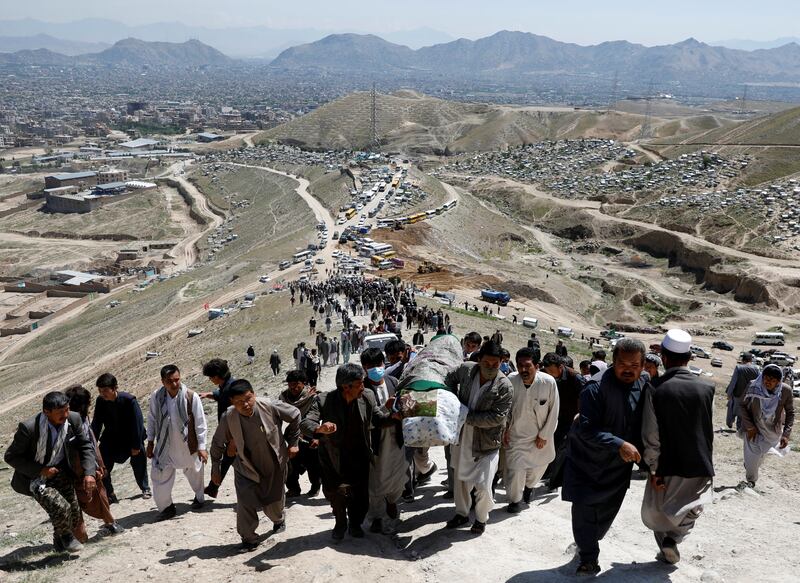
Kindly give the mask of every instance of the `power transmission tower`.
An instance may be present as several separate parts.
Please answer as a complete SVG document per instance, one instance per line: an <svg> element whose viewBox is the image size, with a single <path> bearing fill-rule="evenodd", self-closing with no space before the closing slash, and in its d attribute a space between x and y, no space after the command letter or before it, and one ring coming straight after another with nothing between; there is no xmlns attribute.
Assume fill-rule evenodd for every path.
<svg viewBox="0 0 800 583"><path fill-rule="evenodd" d="M371 107L370 130L370 147L380 152L380 141L378 137L377 122L377 98L376 85L373 81L371 93Z"/></svg>
<svg viewBox="0 0 800 583"><path fill-rule="evenodd" d="M743 95L740 109L742 114L744 114L747 112L747 108L748 88L749 88L748 84L744 84L743 89Z"/></svg>
<svg viewBox="0 0 800 583"><path fill-rule="evenodd" d="M647 94L645 97L646 103L645 117L643 121L639 138L641 140L646 139L651 137L652 129L652 110L653 88L653 83L652 80L649 84Z"/></svg>
<svg viewBox="0 0 800 583"><path fill-rule="evenodd" d="M619 84L618 71L615 71L612 85L611 96L611 100L608 109L609 111L615 108L616 103L618 98L618 90Z"/></svg>

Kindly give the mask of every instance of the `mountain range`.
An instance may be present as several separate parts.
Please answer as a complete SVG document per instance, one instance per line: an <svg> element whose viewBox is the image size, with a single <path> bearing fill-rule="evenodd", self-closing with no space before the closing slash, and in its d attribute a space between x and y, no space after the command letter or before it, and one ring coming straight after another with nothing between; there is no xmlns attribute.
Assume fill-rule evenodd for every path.
<svg viewBox="0 0 800 583"><path fill-rule="evenodd" d="M523 32L503 31L474 41L463 39L413 50L407 47L391 43L377 36L352 34L332 35L315 42L290 48L282 52L270 65L274 68L284 70L306 69L358 73L422 72L463 77L477 77L489 75L515 76L540 73L598 74L607 76L614 72L627 77L656 77L661 81L704 78L710 81L800 80L800 46L792 43L776 48L750 52L711 46L691 38L677 44L649 47L624 41L607 42L591 46L560 42L547 37Z"/></svg>
<svg viewBox="0 0 800 583"><path fill-rule="evenodd" d="M288 47L318 40L336 31L309 28L295 29L281 29L262 26L219 28L192 26L177 22L159 22L143 25L130 25L108 19L86 19L60 23L45 22L33 19L0 20L0 37L35 37L42 35L61 40L84 42L88 39L108 46L122 39L131 37L153 42L183 42L194 38L212 46L232 57L271 59ZM385 38L392 42L415 48L454 40L449 34L426 27L386 33ZM57 49L52 43L42 42L35 46L19 44L15 46L7 40L0 43L0 52L13 52L19 50L44 48L65 54L79 54ZM81 52L95 52L102 49L93 48Z"/></svg>

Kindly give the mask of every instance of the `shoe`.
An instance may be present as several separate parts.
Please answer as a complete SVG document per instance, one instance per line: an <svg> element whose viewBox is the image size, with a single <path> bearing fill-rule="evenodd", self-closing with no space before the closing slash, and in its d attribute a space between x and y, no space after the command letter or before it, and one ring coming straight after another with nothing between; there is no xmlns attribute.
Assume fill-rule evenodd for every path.
<svg viewBox="0 0 800 583"><path fill-rule="evenodd" d="M176 509L174 504L171 504L159 513L157 517L157 521L162 521L174 518L176 515Z"/></svg>
<svg viewBox="0 0 800 583"><path fill-rule="evenodd" d="M200 501L195 497L192 502L190 506L192 510L198 510L204 507L204 501Z"/></svg>
<svg viewBox="0 0 800 583"><path fill-rule="evenodd" d="M415 482L418 485L426 484L430 481L434 473L438 470L438 466L433 462L431 469L427 472L418 475Z"/></svg>
<svg viewBox="0 0 800 583"><path fill-rule="evenodd" d="M110 494L108 494L108 498L109 504L114 504L118 503L118 499L116 495L112 493Z"/></svg>
<svg viewBox="0 0 800 583"><path fill-rule="evenodd" d="M251 552L256 549L259 545L259 541L257 540L255 541L243 541L236 547L236 551L239 553Z"/></svg>
<svg viewBox="0 0 800 583"><path fill-rule="evenodd" d="M599 564L595 561L588 562L583 562L577 567L576 572L576 576L594 576L598 574L601 570Z"/></svg>
<svg viewBox="0 0 800 583"><path fill-rule="evenodd" d="M53 542L53 546L55 551L57 552L61 552L65 551L63 543L60 536L58 535L54 535Z"/></svg>
<svg viewBox="0 0 800 583"><path fill-rule="evenodd" d="M531 488L525 487L523 491L523 500L526 504L530 504L531 496L533 492L533 488Z"/></svg>
<svg viewBox="0 0 800 583"><path fill-rule="evenodd" d="M212 499L216 499L218 495L219 488L220 487L212 483L208 483L210 484L204 489L204 494Z"/></svg>
<svg viewBox="0 0 800 583"><path fill-rule="evenodd" d="M448 521L445 526L448 529L453 529L461 527L469 522L469 518L460 514L456 514L453 518Z"/></svg>
<svg viewBox="0 0 800 583"><path fill-rule="evenodd" d="M444 493L443 498L446 499L454 499L454 493L452 490L448 490Z"/></svg>
<svg viewBox="0 0 800 583"><path fill-rule="evenodd" d="M383 529L382 519L376 518L372 520L369 530L372 533L378 534L382 533Z"/></svg>
<svg viewBox="0 0 800 583"><path fill-rule="evenodd" d="M507 512L512 514L516 514L520 513L522 509L520 503L518 502L512 502L506 507Z"/></svg>
<svg viewBox="0 0 800 583"><path fill-rule="evenodd" d="M414 502L414 495L412 490L408 489L403 491L401 495L401 499L403 502L408 503Z"/></svg>
<svg viewBox="0 0 800 583"><path fill-rule="evenodd" d="M297 490L293 489L291 490L287 490L286 494L286 498L292 498L301 496L301 492L298 488Z"/></svg>
<svg viewBox="0 0 800 583"><path fill-rule="evenodd" d="M475 520L472 525L470 531L471 533L479 535L483 534L485 530L486 523Z"/></svg>
<svg viewBox="0 0 800 583"><path fill-rule="evenodd" d="M80 551L84 546L71 534L66 534L59 537L60 541L60 551L65 552L74 553Z"/></svg>
<svg viewBox="0 0 800 583"><path fill-rule="evenodd" d="M364 538L365 533L360 525L350 525L349 529L349 533L352 537L357 538Z"/></svg>
<svg viewBox="0 0 800 583"><path fill-rule="evenodd" d="M332 538L337 541L341 541L344 537L345 533L347 529L347 524L336 524L332 532Z"/></svg>
<svg viewBox="0 0 800 583"><path fill-rule="evenodd" d="M110 535L114 535L122 533L125 529L116 522L113 522L108 524L104 524L101 528L104 534Z"/></svg>
<svg viewBox="0 0 800 583"><path fill-rule="evenodd" d="M316 497L319 494L320 490L320 486L318 485L312 485L311 489L307 492L307 497L312 498Z"/></svg>
<svg viewBox="0 0 800 583"><path fill-rule="evenodd" d="M146 500L152 498L152 494L151 490L147 489L149 490L143 490L142 493L142 499Z"/></svg>
<svg viewBox="0 0 800 583"><path fill-rule="evenodd" d="M272 534L277 534L285 531L286 529L286 525L285 521L278 523L274 523L272 529Z"/></svg>
<svg viewBox="0 0 800 583"><path fill-rule="evenodd" d="M675 540L670 537L665 537L661 544L661 552L664 562L671 564L677 564L680 560L680 554Z"/></svg>

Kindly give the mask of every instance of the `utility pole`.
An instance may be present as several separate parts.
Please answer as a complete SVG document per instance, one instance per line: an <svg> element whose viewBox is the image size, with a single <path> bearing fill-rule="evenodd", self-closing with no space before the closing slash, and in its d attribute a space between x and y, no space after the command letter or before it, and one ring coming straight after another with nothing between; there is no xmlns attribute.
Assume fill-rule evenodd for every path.
<svg viewBox="0 0 800 583"><path fill-rule="evenodd" d="M380 141L378 137L377 124L377 95L375 82L373 81L371 93L371 107L370 130L370 147L380 152Z"/></svg>
<svg viewBox="0 0 800 583"><path fill-rule="evenodd" d="M608 109L609 111L615 108L616 103L618 99L618 92L619 82L618 71L615 71L612 85L611 96L611 100Z"/></svg>
<svg viewBox="0 0 800 583"><path fill-rule="evenodd" d="M641 140L646 139L651 137L652 129L652 109L653 87L653 81L651 80L648 87L647 95L645 96L646 104L645 116L643 121L639 138Z"/></svg>
<svg viewBox="0 0 800 583"><path fill-rule="evenodd" d="M747 105L748 91L749 85L745 83L743 87L743 95L741 104L740 111L742 114L746 114L747 110Z"/></svg>

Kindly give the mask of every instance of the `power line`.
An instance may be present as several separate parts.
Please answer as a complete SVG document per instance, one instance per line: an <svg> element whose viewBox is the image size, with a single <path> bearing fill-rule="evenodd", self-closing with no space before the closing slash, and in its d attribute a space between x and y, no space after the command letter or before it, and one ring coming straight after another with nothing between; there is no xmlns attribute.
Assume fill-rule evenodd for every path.
<svg viewBox="0 0 800 583"><path fill-rule="evenodd" d="M640 140L651 138L652 130L652 110L653 88L653 81L651 80L649 84L647 94L645 97L646 103L645 116L641 127Z"/></svg>

